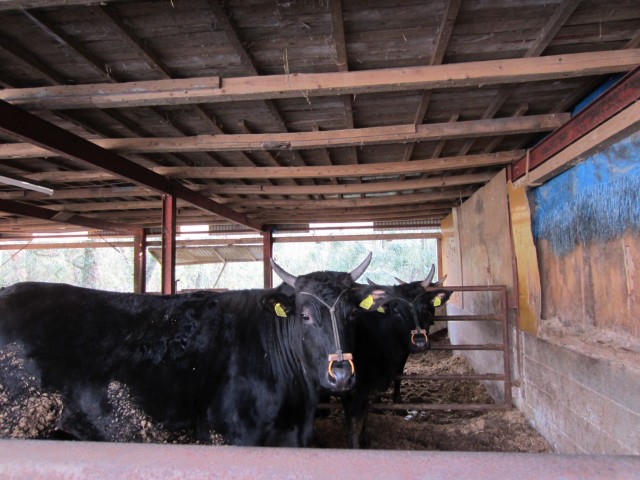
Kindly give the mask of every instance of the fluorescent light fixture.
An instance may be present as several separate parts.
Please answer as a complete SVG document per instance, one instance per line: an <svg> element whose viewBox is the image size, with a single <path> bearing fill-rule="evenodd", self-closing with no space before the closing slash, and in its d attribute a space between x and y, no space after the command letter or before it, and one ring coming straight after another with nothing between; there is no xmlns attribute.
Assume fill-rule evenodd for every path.
<svg viewBox="0 0 640 480"><path fill-rule="evenodd" d="M54 194L54 190L40 185L34 184L26 180L21 179L14 177L8 177L0 174L0 182L5 184L10 185L29 190L31 190L50 195Z"/></svg>

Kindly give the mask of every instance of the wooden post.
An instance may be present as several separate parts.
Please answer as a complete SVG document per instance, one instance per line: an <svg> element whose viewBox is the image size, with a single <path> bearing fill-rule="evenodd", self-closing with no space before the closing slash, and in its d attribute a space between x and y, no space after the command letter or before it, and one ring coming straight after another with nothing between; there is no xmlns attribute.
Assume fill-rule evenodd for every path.
<svg viewBox="0 0 640 480"><path fill-rule="evenodd" d="M163 214L162 225L162 294L172 294L176 292L175 283L175 261L176 247L175 243L176 225L176 198L172 195L165 195L161 198L163 202L162 207Z"/></svg>
<svg viewBox="0 0 640 480"><path fill-rule="evenodd" d="M262 232L263 240L263 268L264 288L272 288L273 284L272 268L270 262L272 256L273 244L273 240L272 229L270 225L265 225Z"/></svg>
<svg viewBox="0 0 640 480"><path fill-rule="evenodd" d="M146 258L147 236L147 231L143 228L136 230L134 234L134 293L146 293Z"/></svg>

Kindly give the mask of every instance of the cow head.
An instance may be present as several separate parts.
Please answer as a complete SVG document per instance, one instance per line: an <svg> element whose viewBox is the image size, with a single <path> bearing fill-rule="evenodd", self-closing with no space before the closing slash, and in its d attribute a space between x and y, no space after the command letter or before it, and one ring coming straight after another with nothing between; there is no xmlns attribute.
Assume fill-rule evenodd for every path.
<svg viewBox="0 0 640 480"><path fill-rule="evenodd" d="M342 392L351 389L355 382L355 371L351 351L351 339L349 333L349 321L353 312L358 306L358 300L354 293L355 282L364 272L370 263L372 254L370 253L364 261L350 273L325 271L296 276L289 274L271 259L273 269L280 278L294 289L296 319L302 327L302 349L307 368L313 370L321 387L334 392Z"/></svg>
<svg viewBox="0 0 640 480"><path fill-rule="evenodd" d="M428 331L433 322L436 307L445 303L449 298L452 292L444 289L438 289L442 282L431 283L435 272L434 265L424 280L406 283L399 280L400 284L393 286L384 286L372 284L363 291L364 298L360 305L364 309L371 311L377 310L393 318L399 326L398 331L402 331L411 352L418 352L427 350L430 346Z"/></svg>

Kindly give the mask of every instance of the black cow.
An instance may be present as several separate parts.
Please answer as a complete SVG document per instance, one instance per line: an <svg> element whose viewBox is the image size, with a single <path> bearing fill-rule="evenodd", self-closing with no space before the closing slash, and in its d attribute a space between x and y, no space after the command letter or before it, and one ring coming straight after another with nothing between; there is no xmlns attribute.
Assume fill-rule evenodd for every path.
<svg viewBox="0 0 640 480"><path fill-rule="evenodd" d="M451 291L434 289L438 284L431 283L435 270L434 266L425 280L391 286L371 285L367 291L370 295L362 304L363 309L355 317L353 322L354 336L354 357L355 367L358 373L355 386L352 390L341 394L349 433L348 443L351 448L357 448L367 444L365 428L369 393L373 390L386 390L397 375L401 374L410 353L422 352L429 349L428 329L432 324L436 306L445 303L451 295Z"/></svg>
<svg viewBox="0 0 640 480"><path fill-rule="evenodd" d="M58 429L73 438L85 440L115 440L107 389L114 382L125 387L138 407L156 421L170 429L189 429L202 442L210 442L212 431L222 435L227 443L238 445L304 446L310 443L319 387L342 393L354 384L354 372L349 357L345 321L358 302L351 289L370 261L370 256L351 273L317 272L293 278L274 263L275 270L294 286L284 285L276 289L234 291L212 294L201 293L161 296L106 292L60 284L22 283L0 290L0 345L19 344L27 367L45 389L60 392L65 406ZM324 304L336 306L331 312Z"/></svg>

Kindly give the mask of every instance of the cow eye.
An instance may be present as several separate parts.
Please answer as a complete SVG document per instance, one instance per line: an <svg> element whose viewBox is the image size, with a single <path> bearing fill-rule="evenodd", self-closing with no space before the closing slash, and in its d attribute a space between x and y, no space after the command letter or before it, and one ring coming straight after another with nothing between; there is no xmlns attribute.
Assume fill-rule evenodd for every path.
<svg viewBox="0 0 640 480"><path fill-rule="evenodd" d="M313 320L311 314L305 307L301 313L301 317L303 321L303 323L308 324L313 324Z"/></svg>

